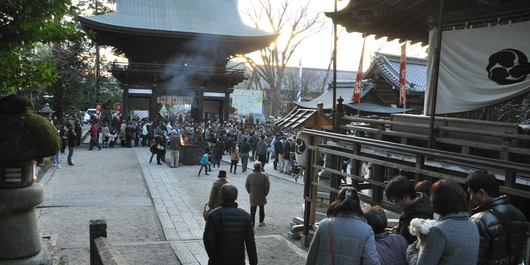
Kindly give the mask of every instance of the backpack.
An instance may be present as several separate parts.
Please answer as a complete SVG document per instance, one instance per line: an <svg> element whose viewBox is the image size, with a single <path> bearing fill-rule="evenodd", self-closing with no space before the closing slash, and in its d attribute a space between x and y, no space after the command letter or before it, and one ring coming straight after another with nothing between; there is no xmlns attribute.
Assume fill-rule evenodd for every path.
<svg viewBox="0 0 530 265"><path fill-rule="evenodd" d="M274 146L275 150L276 153L279 154L283 154L284 152L284 150L283 145L281 141L276 141Z"/></svg>

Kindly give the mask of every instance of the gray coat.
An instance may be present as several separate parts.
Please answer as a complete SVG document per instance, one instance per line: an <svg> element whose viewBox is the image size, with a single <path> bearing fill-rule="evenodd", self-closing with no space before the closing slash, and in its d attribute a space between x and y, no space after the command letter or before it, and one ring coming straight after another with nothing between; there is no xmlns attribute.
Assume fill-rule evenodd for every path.
<svg viewBox="0 0 530 265"><path fill-rule="evenodd" d="M375 238L371 227L367 224L365 219L353 214L351 215L341 215L332 218L332 222L334 249L335 257L337 265L379 265L378 254L376 249ZM330 219L323 219L320 223L318 228L311 243L306 261L306 265L331 265L332 263L330 243L329 224Z"/></svg>
<svg viewBox="0 0 530 265"><path fill-rule="evenodd" d="M247 176L245 187L250 196L250 206L261 206L267 204L266 196L268 195L270 188L270 184L269 179L267 175L261 172L257 171L252 171L254 172Z"/></svg>
<svg viewBox="0 0 530 265"><path fill-rule="evenodd" d="M477 226L470 220L468 212L462 212L458 213L453 213L443 217L437 225L432 227L423 244L420 252L415 244L409 246L407 250L407 258L410 265L433 265L438 264L443 265L447 264L470 265L476 265L478 257L480 239Z"/></svg>

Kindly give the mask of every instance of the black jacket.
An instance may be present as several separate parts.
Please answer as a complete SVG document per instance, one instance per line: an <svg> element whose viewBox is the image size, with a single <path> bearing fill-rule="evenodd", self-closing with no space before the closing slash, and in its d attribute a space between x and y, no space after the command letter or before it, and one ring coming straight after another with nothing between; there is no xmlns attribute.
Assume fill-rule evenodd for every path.
<svg viewBox="0 0 530 265"><path fill-rule="evenodd" d="M238 204L234 202L223 202L219 207L211 211L208 215L206 226L203 236L203 240L209 259L209 265L245 265L245 247L248 254L250 265L257 265L257 255L253 229L250 215L242 209L237 208Z"/></svg>
<svg viewBox="0 0 530 265"><path fill-rule="evenodd" d="M484 203L473 210L472 220L477 224L480 236L480 247L479 251L478 264L486 264L501 265L508 264L508 254L506 248L507 244L506 239L506 233L501 221L499 221L495 215L488 210L494 208L503 216L510 230L510 241L514 255L519 261L526 241L529 228L529 224L522 212L513 206L509 204L508 200L506 196L500 196L492 199Z"/></svg>
<svg viewBox="0 0 530 265"><path fill-rule="evenodd" d="M411 235L409 229L410 223L412 219L417 218L429 219L433 219L434 210L433 209L426 194L419 192L415 194L417 194L417 199L414 203L404 210L403 214L400 218L398 228L398 234L403 235L410 245L416 241L416 237Z"/></svg>

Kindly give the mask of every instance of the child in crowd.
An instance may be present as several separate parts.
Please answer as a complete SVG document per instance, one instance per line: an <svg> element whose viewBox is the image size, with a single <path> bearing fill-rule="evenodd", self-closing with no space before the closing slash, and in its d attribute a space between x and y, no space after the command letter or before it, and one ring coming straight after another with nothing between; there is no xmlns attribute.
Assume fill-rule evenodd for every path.
<svg viewBox="0 0 530 265"><path fill-rule="evenodd" d="M200 178L200 172L201 174L203 167L205 170L205 175L209 175L208 172L208 166L212 164L211 163L209 160L213 155L214 154L210 151L207 153L205 153L200 161L200 167L201 165L198 175Z"/></svg>

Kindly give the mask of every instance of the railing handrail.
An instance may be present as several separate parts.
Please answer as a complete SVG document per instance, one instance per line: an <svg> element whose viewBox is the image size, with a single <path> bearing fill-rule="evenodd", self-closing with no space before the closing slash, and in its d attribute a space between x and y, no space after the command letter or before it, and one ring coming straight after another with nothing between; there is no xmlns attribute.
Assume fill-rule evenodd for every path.
<svg viewBox="0 0 530 265"><path fill-rule="evenodd" d="M453 160L457 159L460 161L483 166L487 166L503 170L511 169L523 173L530 174L530 167L526 164L484 157L480 157L452 152L402 144L374 139L327 132L309 129L305 129L303 132L311 136L320 137L334 140L338 142L349 142L377 148L389 149L396 152L405 152L423 156L430 157L436 157L449 160Z"/></svg>
<svg viewBox="0 0 530 265"><path fill-rule="evenodd" d="M464 128L459 128L450 126L440 125L435 125L434 129L438 131L459 132L464 133L468 133L476 135L488 136L495 137L511 139L526 140L530 140L530 135L517 134L506 132L498 132L482 131ZM382 124L387 125L404 126L412 128L428 129L430 128L429 124L414 124L406 122L402 122L386 120L361 118L351 117L346 116L341 119L348 121L359 122ZM344 125L349 127L351 125ZM362 128L363 127L357 126Z"/></svg>

